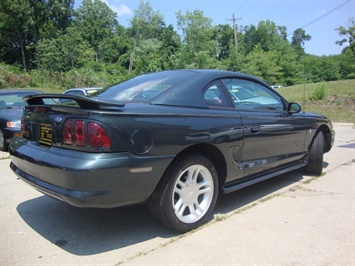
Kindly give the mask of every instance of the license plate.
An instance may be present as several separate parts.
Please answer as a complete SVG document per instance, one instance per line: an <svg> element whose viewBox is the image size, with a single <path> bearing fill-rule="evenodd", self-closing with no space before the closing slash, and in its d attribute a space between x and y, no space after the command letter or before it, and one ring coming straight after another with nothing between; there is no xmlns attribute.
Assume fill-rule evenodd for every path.
<svg viewBox="0 0 355 266"><path fill-rule="evenodd" d="M42 144L47 145L51 145L52 143L52 126L49 124L40 124L40 133L39 142Z"/></svg>

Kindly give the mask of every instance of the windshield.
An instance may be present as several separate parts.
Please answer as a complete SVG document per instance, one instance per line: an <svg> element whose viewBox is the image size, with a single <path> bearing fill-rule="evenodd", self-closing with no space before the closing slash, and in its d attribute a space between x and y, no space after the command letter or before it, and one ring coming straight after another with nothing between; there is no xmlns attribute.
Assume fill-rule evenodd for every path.
<svg viewBox="0 0 355 266"><path fill-rule="evenodd" d="M162 94L168 90L176 86L186 80L197 74L193 72L186 71L174 72L166 71L164 72L158 72L136 77L127 81L108 87L97 95L94 97L103 98L109 98L121 102L148 102Z"/></svg>

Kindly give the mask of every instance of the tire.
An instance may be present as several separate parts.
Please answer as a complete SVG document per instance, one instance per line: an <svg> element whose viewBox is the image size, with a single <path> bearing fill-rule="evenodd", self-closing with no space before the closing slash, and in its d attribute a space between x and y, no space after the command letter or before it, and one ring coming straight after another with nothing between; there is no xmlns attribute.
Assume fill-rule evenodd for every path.
<svg viewBox="0 0 355 266"><path fill-rule="evenodd" d="M324 144L324 136L322 132L319 132L314 139L314 140L309 153L308 162L305 168L308 173L316 175L320 175L322 172L323 168L323 164Z"/></svg>
<svg viewBox="0 0 355 266"><path fill-rule="evenodd" d="M147 203L150 213L164 225L180 232L187 232L198 227L206 222L212 215L218 194L218 177L217 172L213 164L205 157L198 155L188 155L174 162L168 169Z"/></svg>
<svg viewBox="0 0 355 266"><path fill-rule="evenodd" d="M0 128L0 151L7 151L8 149L8 145L5 140L2 130Z"/></svg>

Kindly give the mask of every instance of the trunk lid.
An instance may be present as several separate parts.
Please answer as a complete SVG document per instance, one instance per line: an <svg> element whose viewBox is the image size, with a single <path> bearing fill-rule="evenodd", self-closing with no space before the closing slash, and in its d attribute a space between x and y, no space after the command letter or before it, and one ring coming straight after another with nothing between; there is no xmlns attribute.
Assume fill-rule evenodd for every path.
<svg viewBox="0 0 355 266"><path fill-rule="evenodd" d="M100 142L97 142L98 139L105 139L110 143L114 133L105 123L105 115L101 114L113 111L120 113L125 105L120 103L110 101L93 99L79 96L58 94L42 94L38 95L33 95L23 98L28 105L24 108L21 124L21 128L23 137L40 145L51 147L51 146L84 151L99 152L116 150L123 150L122 145L120 140L115 137L116 140L114 144L100 146ZM45 99L55 99L55 104L45 104ZM61 103L59 99L65 99L70 101ZM65 139L69 137L72 141L72 144ZM100 131L92 132L92 128ZM77 140L81 137L80 144ZM94 141L90 142L95 137Z"/></svg>

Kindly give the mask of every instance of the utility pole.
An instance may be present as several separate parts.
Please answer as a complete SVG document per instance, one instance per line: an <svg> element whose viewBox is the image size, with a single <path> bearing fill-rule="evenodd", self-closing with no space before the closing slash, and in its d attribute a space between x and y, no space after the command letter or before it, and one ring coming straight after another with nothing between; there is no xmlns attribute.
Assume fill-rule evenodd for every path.
<svg viewBox="0 0 355 266"><path fill-rule="evenodd" d="M235 18L234 13L232 19L226 19L228 20L232 20L233 24L234 36L236 51L236 52L238 56L238 46L237 31L236 21L241 19L243 18Z"/></svg>

